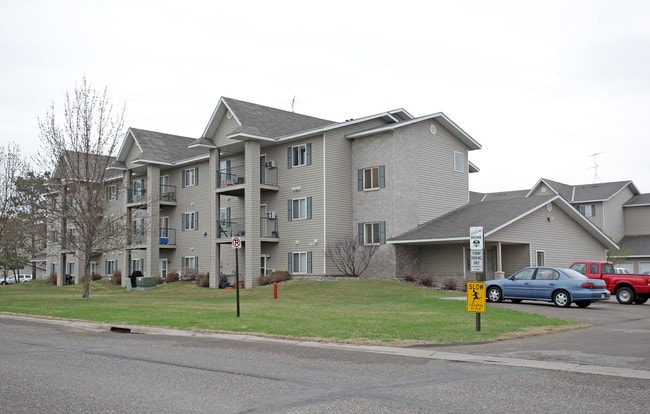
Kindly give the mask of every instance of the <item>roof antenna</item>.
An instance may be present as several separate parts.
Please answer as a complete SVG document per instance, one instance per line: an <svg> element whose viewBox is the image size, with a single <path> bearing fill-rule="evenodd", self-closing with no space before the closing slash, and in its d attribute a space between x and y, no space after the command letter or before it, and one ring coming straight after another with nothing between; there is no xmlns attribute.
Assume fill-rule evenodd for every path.
<svg viewBox="0 0 650 414"><path fill-rule="evenodd" d="M592 167L588 167L591 169L594 168L594 172L593 183L600 182L601 182L600 178L598 175L598 168L599 166L597 162L597 156L603 153L604 152L598 152L590 155L588 156L593 158L594 164Z"/></svg>
<svg viewBox="0 0 650 414"><path fill-rule="evenodd" d="M291 111L294 112L296 111L294 109L296 97L294 94L291 104Z"/></svg>

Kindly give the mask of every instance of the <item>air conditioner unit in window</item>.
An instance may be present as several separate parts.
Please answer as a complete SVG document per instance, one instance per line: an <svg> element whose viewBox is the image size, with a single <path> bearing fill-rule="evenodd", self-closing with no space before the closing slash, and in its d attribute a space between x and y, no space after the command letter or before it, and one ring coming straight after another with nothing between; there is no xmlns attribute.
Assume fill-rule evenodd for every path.
<svg viewBox="0 0 650 414"><path fill-rule="evenodd" d="M274 211L270 211L267 213L267 217L270 219L275 219L276 217L276 212Z"/></svg>
<svg viewBox="0 0 650 414"><path fill-rule="evenodd" d="M266 167L273 168L277 167L276 166L276 164L275 160L270 160L266 162Z"/></svg>

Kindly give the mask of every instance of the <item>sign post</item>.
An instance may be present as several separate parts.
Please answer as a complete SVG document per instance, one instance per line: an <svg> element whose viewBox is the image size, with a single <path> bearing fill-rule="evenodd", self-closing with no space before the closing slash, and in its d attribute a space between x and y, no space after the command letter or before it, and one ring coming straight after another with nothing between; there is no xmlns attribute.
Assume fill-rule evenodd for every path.
<svg viewBox="0 0 650 414"><path fill-rule="evenodd" d="M240 287L239 279L238 258L238 252L241 247L241 239L238 237L233 237L231 241L232 246L235 250L235 274L236 296L236 314L238 319L240 316L240 297L239 293Z"/></svg>
<svg viewBox="0 0 650 414"><path fill-rule="evenodd" d="M474 227L470 227L469 237L470 241L470 271L476 273L476 282L467 282L467 312L476 312L476 331L480 333L481 327L481 313L485 311L485 282L479 282L480 276L484 271L484 232L483 227L478 226Z"/></svg>

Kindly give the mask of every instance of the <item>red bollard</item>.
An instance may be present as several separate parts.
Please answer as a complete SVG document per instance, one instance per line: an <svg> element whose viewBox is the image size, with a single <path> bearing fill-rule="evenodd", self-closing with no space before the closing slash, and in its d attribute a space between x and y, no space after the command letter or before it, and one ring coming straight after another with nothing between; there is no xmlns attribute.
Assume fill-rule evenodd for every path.
<svg viewBox="0 0 650 414"><path fill-rule="evenodd" d="M274 282L274 286L273 290L274 294L274 299L277 299L278 295L278 283L276 282Z"/></svg>

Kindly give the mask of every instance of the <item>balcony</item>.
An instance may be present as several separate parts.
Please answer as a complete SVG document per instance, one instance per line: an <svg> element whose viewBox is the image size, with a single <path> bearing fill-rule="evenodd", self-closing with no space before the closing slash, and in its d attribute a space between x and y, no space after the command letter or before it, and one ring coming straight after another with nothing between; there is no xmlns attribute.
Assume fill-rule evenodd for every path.
<svg viewBox="0 0 650 414"><path fill-rule="evenodd" d="M245 219L243 218L236 218L228 220L222 220L217 223L219 233L217 239L227 239L229 242L232 237L245 237ZM272 239L267 241L279 241L278 222L275 218L260 217L260 232L259 237L263 239Z"/></svg>
<svg viewBox="0 0 650 414"><path fill-rule="evenodd" d="M160 197L159 195L160 204L165 205L176 205L176 186L170 185L160 185Z"/></svg>
<svg viewBox="0 0 650 414"><path fill-rule="evenodd" d="M172 228L159 228L159 242L160 248L176 248L176 229Z"/></svg>
<svg viewBox="0 0 650 414"><path fill-rule="evenodd" d="M218 192L227 195L243 196L244 192L244 185L246 181L244 164L226 169L217 171L216 183ZM262 191L278 191L278 168L267 166L260 166L260 187Z"/></svg>
<svg viewBox="0 0 650 414"><path fill-rule="evenodd" d="M147 244L146 243L146 236L144 231L142 230L134 230L129 234L128 239L128 244L132 246L141 245Z"/></svg>
<svg viewBox="0 0 650 414"><path fill-rule="evenodd" d="M147 202L145 197L146 193L146 188L141 186L137 186L135 187L129 187L127 190L127 204L137 204Z"/></svg>

